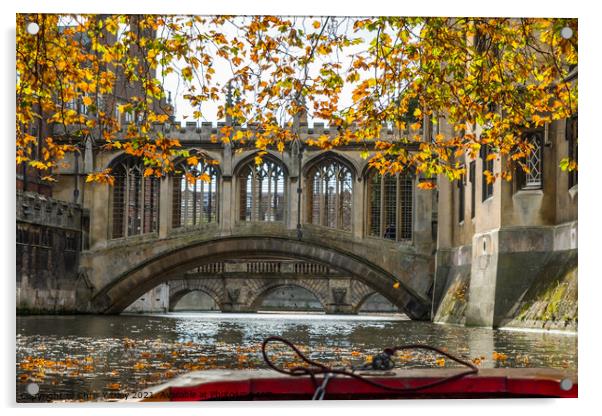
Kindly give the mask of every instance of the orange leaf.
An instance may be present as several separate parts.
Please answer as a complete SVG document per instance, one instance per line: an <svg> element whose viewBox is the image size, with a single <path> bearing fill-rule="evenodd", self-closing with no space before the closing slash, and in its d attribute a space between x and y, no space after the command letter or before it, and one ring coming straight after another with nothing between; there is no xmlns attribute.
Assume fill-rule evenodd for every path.
<svg viewBox="0 0 602 416"><path fill-rule="evenodd" d="M425 181L427 182L419 182L418 187L420 189L427 190L431 190L436 189L436 185L435 183L430 181Z"/></svg>

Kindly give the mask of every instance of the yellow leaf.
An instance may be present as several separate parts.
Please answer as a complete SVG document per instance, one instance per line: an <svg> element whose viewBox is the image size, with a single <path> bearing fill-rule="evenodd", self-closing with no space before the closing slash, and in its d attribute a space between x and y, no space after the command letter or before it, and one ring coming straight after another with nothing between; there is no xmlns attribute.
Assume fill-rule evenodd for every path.
<svg viewBox="0 0 602 416"><path fill-rule="evenodd" d="M421 112L420 108L416 108L413 114L415 118L420 118L422 114L422 110Z"/></svg>
<svg viewBox="0 0 602 416"><path fill-rule="evenodd" d="M314 21L313 23L313 27L316 29L320 28L321 24L319 21Z"/></svg>
<svg viewBox="0 0 602 416"><path fill-rule="evenodd" d="M84 96L82 100L84 104L84 105L89 106L92 104L92 99L88 96Z"/></svg>
<svg viewBox="0 0 602 416"><path fill-rule="evenodd" d="M396 282L393 284L393 288L398 289L400 287L400 283L399 282Z"/></svg>

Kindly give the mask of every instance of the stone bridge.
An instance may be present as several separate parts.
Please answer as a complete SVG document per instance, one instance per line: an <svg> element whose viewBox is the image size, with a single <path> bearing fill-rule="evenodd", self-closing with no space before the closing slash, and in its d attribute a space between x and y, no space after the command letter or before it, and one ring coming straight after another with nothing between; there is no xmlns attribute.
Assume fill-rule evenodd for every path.
<svg viewBox="0 0 602 416"><path fill-rule="evenodd" d="M244 260L218 262L199 267L186 273L181 280L173 280L167 283L168 291L161 304L156 304L157 295L148 298L150 302L144 303L145 298L138 299L141 305L134 305L133 311L142 311L173 310L177 307L185 310L199 310L199 306L209 309L218 309L224 312L256 312L260 310L321 310L327 313L355 314L361 311L372 312L376 311L397 312L397 308L364 283L333 268L321 264L302 261L275 259L242 259ZM179 303L182 298L194 291L201 292L202 296L190 299L181 307Z"/></svg>
<svg viewBox="0 0 602 416"><path fill-rule="evenodd" d="M284 275L264 277L264 274L248 275L224 274L217 277L205 277L201 278L188 276L186 279L169 281L168 285L169 289L169 311L173 309L183 297L191 292L198 291L208 295L213 301L216 307L223 312L256 312L260 310L264 301L277 289L302 288L318 301L322 310L328 313L351 314L358 313L366 301L377 293L359 280L350 278L326 276L288 276ZM304 310L304 306L297 303L293 293L293 298L278 303L279 310Z"/></svg>
<svg viewBox="0 0 602 416"><path fill-rule="evenodd" d="M429 319L433 283L436 218L434 193L416 187L421 178L408 174L385 180L369 167L361 145L350 145L339 150L325 151L294 142L282 152L268 150L263 164L256 165L257 149L235 149L229 144L211 142L210 135L216 128L187 126L171 132L187 151L217 162L213 169L199 163L199 169L209 172L210 183L201 186L199 181L192 189L176 174L160 178L142 178L143 168L132 158L120 153L96 152L92 145L85 149L83 173L109 168L120 178L114 186L82 183L76 194L89 214L89 241L79 257L80 272L77 310L95 313L120 313L143 294L163 283L182 279L189 270L217 262L244 259L275 259L315 263L328 267L380 294L413 319ZM53 191L57 197L67 201L73 197L72 179L81 173L66 167ZM317 125L312 129L301 125L302 142L326 131L324 126ZM334 302L331 290L323 302ZM386 138L393 140L394 133L386 130ZM225 298L219 298L224 308L228 308Z"/></svg>
<svg viewBox="0 0 602 416"><path fill-rule="evenodd" d="M336 271L337 276L345 276L344 292L336 290L337 280L334 276L313 276L309 279L295 272L274 281L250 279L244 289L235 288L230 292L217 288L218 277L207 277L205 287L224 311L251 311L254 307L254 299L262 292L278 285L293 284L311 289L329 312L354 312L364 297L375 292L379 293L413 319L428 319L430 304L426 294L430 288L431 264L430 257L417 254L411 245L400 249L399 244L364 239L359 240L335 231L304 225L302 239L297 239L296 230L288 230L275 224L263 224L247 227L240 225L228 236L215 226L192 231L175 233L164 238L151 235L142 236L137 240L112 241L104 248L82 252L81 268L91 289L91 298L86 308L91 313L119 313L143 294L162 283L181 279L191 270L221 261L237 259L270 259L293 260L315 263Z"/></svg>

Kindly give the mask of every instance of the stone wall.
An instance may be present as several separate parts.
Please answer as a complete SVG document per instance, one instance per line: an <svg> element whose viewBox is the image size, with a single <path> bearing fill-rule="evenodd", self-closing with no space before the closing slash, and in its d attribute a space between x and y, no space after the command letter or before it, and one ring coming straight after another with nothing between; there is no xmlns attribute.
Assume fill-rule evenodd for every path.
<svg viewBox="0 0 602 416"><path fill-rule="evenodd" d="M70 312L78 309L77 301L81 296L81 291L88 292L88 286L85 278L78 273L80 253L82 246L82 240L86 238L86 234L82 232L82 224L86 224L86 215L79 206L29 192L17 192L16 203L16 299L17 311L21 313L59 313Z"/></svg>
<svg viewBox="0 0 602 416"><path fill-rule="evenodd" d="M578 299L577 290L578 286L577 271L577 250L567 250L554 253L543 269L538 280L533 284L518 303L513 313L501 322L502 326L552 329L577 330L578 324Z"/></svg>
<svg viewBox="0 0 602 416"><path fill-rule="evenodd" d="M470 286L472 251L471 246L463 246L443 253L438 253L437 276L437 288L442 288L437 290L436 299L436 312L433 320L440 323L465 324L465 313L468 302L468 294Z"/></svg>
<svg viewBox="0 0 602 416"><path fill-rule="evenodd" d="M577 222L572 222L557 226L543 227L509 227L475 235L473 239L473 246L464 246L438 254L437 279L445 281L442 294L435 299L437 307L434 322L464 324L470 326L499 327L518 327L577 330Z"/></svg>
<svg viewBox="0 0 602 416"><path fill-rule="evenodd" d="M169 286L166 284L160 284L139 298L124 310L124 313L164 313L169 311Z"/></svg>

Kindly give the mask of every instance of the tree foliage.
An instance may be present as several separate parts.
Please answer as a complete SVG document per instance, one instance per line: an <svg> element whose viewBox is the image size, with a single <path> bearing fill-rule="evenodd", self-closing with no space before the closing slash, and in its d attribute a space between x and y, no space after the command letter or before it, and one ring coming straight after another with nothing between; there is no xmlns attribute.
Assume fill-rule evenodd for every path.
<svg viewBox="0 0 602 416"><path fill-rule="evenodd" d="M195 108L194 119L203 118L207 102L219 103L218 118L230 120L212 139L240 146L252 146L264 152L270 147L281 151L298 137L299 114L326 121L336 133L306 140L307 144L326 149L350 143L364 144L372 166L391 173L411 169L428 177L443 175L458 180L464 169L457 159L464 154L474 158L483 144L490 146L505 163L501 175L510 180L513 165L522 161L532 149L521 132L577 113L577 79L568 77L577 64L577 23L576 19L516 18L457 18L385 17L353 18L325 17L287 18L272 16L241 16L78 15L17 15L17 164L25 163L49 178L69 152L80 152L88 139L102 151L118 149L144 160L146 175L163 175L173 170L176 156L189 156L176 139L152 130L154 124L168 121L164 84L166 77L179 76L184 98ZM111 182L110 170L89 174L88 181ZM420 132L439 122L450 127L428 137ZM380 140L383 125L393 128L396 140ZM116 116L126 114L133 120L122 133ZM227 106L222 102L228 86L234 93L233 103ZM28 22L36 22L41 30L35 36L26 31ZM562 168L576 169L576 162L563 159ZM32 135L31 125L51 126ZM73 101L87 106L85 114L73 107ZM570 28L573 36L566 38L561 35L562 28ZM126 90L127 99L116 100Z"/></svg>

